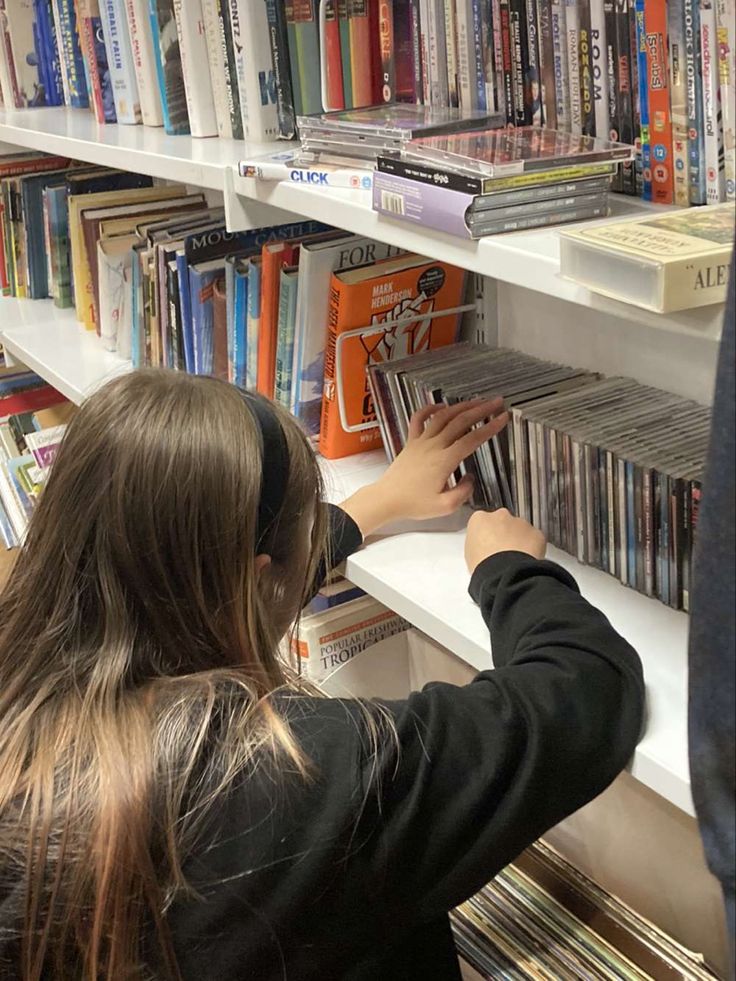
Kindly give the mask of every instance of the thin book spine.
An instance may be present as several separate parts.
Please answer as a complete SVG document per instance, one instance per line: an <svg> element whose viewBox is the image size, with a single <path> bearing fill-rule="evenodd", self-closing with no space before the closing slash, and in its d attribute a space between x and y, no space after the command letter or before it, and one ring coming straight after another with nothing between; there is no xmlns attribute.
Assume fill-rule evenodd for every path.
<svg viewBox="0 0 736 981"><path fill-rule="evenodd" d="M642 169L642 198L646 201L652 201L652 177L650 143L648 100L649 72L647 61L647 32L645 22L645 0L635 0L635 10L637 45L636 52L639 68L638 78L640 93L640 138Z"/></svg>
<svg viewBox="0 0 736 981"><path fill-rule="evenodd" d="M223 53L228 110L230 115L232 137L238 141L244 138L242 117L240 109L240 96L238 86L237 71L233 38L230 22L230 6L228 0L217 0L220 38Z"/></svg>
<svg viewBox="0 0 736 981"><path fill-rule="evenodd" d="M527 56L525 66L525 100L528 106L527 115L531 124L538 127L543 125L543 112L539 50L539 40L537 26L537 0L526 0L526 14Z"/></svg>
<svg viewBox="0 0 736 981"><path fill-rule="evenodd" d="M62 84L64 96L64 101L67 106L71 106L71 94L69 86L69 69L66 63L66 54L61 23L59 0L52 0L52 10L55 30L62 72Z"/></svg>
<svg viewBox="0 0 736 981"><path fill-rule="evenodd" d="M597 137L608 140L610 127L608 81L606 30L604 0L590 0L591 32L591 45L595 126L595 133Z"/></svg>
<svg viewBox="0 0 736 981"><path fill-rule="evenodd" d="M544 124L548 129L558 129L555 71L555 56L552 17L552 0L539 0L537 7L537 25L539 41L539 63L543 117Z"/></svg>
<svg viewBox="0 0 736 981"><path fill-rule="evenodd" d="M527 97L525 81L526 69L528 65L528 42L526 20L527 15L526 0L511 0L510 9L510 19L515 122L516 126L525 126L531 124L531 104Z"/></svg>
<svg viewBox="0 0 736 981"><path fill-rule="evenodd" d="M225 73L224 53L220 41L219 16L217 0L202 0L202 15L205 33L206 44L217 130L219 136L227 139L232 138L232 125L230 119Z"/></svg>
<svg viewBox="0 0 736 981"><path fill-rule="evenodd" d="M572 134L577 135L582 134L582 110L580 72L579 34L579 19L578 0L565 0L566 45L568 70L568 84L570 111L570 122L569 129Z"/></svg>
<svg viewBox="0 0 736 981"><path fill-rule="evenodd" d="M444 0L444 23L445 55L447 68L448 90L448 106L453 107L459 106L458 77L458 61L455 4L454 0Z"/></svg>
<svg viewBox="0 0 736 981"><path fill-rule="evenodd" d="M67 72L67 81L70 97L70 107L75 108L89 108L89 98L82 54L79 42L76 11L73 0L58 0L59 4L60 25L63 42L63 63Z"/></svg>
<svg viewBox="0 0 736 981"><path fill-rule="evenodd" d="M566 132L570 130L570 109L566 33L566 8L564 0L551 0L551 17L554 69L556 128L561 131Z"/></svg>
<svg viewBox="0 0 736 981"><path fill-rule="evenodd" d="M277 0L265 0L270 45L276 92L276 101L280 138L291 139L296 135L296 127L289 59L285 12L283 5ZM341 53L343 60L343 78L344 98L346 89L345 78L345 54L341 43ZM345 0L338 0L338 15L344 7ZM342 33L342 20L340 20L340 27Z"/></svg>
<svg viewBox="0 0 736 981"><path fill-rule="evenodd" d="M115 104L117 123L134 125L142 122L142 118L133 58L123 0L102 0L100 11Z"/></svg>
<svg viewBox="0 0 736 981"><path fill-rule="evenodd" d="M85 65L89 97L97 122L101 124L117 122L113 92L104 40L98 0L79 0L77 8L80 43Z"/></svg>
<svg viewBox="0 0 736 981"><path fill-rule="evenodd" d="M502 50L503 96L503 110L505 114L507 125L515 125L516 121L514 74L513 69L511 15L510 0L499 0L500 18L500 27Z"/></svg>

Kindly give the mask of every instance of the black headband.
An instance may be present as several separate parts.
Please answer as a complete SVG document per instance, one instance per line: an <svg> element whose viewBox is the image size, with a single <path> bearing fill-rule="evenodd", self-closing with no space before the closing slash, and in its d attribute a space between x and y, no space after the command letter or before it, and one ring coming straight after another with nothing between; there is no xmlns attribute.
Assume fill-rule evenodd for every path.
<svg viewBox="0 0 736 981"><path fill-rule="evenodd" d="M260 430L262 446L262 484L258 510L257 553L261 551L269 533L282 508L287 486L289 470L289 458L287 445L281 424L267 399L254 393L243 391L244 400L252 412Z"/></svg>

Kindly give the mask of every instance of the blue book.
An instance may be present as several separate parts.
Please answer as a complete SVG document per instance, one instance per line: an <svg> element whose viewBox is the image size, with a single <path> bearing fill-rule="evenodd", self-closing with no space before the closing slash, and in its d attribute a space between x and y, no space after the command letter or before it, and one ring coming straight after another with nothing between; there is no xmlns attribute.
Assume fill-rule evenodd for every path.
<svg viewBox="0 0 736 981"><path fill-rule="evenodd" d="M296 306L298 286L298 268L281 269L280 280L278 323L278 333L275 370L275 400L288 410L290 406L293 374L293 359L296 322Z"/></svg>
<svg viewBox="0 0 736 981"><path fill-rule="evenodd" d="M32 299L43 299L49 296L48 258L46 254L44 230L43 195L44 189L52 185L56 185L65 189L66 174L62 171L33 175L22 178L20 186L23 215L23 229L26 239L26 254L28 269L28 296Z"/></svg>
<svg viewBox="0 0 736 981"><path fill-rule="evenodd" d="M80 46L74 0L55 0L58 4L60 29L64 49L63 68L66 72L71 108L89 108L89 97L84 62Z"/></svg>
<svg viewBox="0 0 736 981"><path fill-rule="evenodd" d="M183 249L178 249L176 255L178 279L181 329L184 355L185 369L187 373L194 373L194 348L191 297L189 277L189 267Z"/></svg>
<svg viewBox="0 0 736 981"><path fill-rule="evenodd" d="M250 292L248 259L237 262L234 271L234 317L232 343L231 366L231 376L234 384L244 388L246 384L246 366L248 358L248 338L247 333L249 296Z"/></svg>
<svg viewBox="0 0 736 981"><path fill-rule="evenodd" d="M261 311L261 273L262 265L260 257L253 257L248 260L248 300L246 342L246 356L244 386L248 389L256 390L257 385L257 356Z"/></svg>
<svg viewBox="0 0 736 981"><path fill-rule="evenodd" d="M189 278L193 345L193 368L195 374L210 375L213 370L214 345L213 341L214 327L214 284L224 274L224 260L212 260L210 261L189 267Z"/></svg>
<svg viewBox="0 0 736 981"><path fill-rule="evenodd" d="M226 256L225 263L226 320L227 332L227 349L229 380L233 381L232 369L233 365L233 350L235 319L235 266L239 258L237 255Z"/></svg>
<svg viewBox="0 0 736 981"><path fill-rule="evenodd" d="M64 94L61 64L53 15L49 3L42 0L34 0L34 37L36 50L39 61L39 77L45 91L45 105L50 106L59 106L64 105Z"/></svg>
<svg viewBox="0 0 736 981"><path fill-rule="evenodd" d="M99 121L114 124L117 120L113 84L109 65L102 22L99 12L96 16L85 16L81 25L87 39L87 50L91 49L91 56L84 59L85 71L88 89L94 101L95 114ZM90 76L93 71L96 77Z"/></svg>

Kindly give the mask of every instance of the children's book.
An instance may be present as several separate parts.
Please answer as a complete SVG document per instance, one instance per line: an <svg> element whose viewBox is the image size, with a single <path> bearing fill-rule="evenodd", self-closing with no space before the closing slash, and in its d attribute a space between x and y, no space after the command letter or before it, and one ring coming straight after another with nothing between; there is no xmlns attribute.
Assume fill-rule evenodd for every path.
<svg viewBox="0 0 736 981"><path fill-rule="evenodd" d="M62 63L53 12L48 0L34 0L34 30L37 54L39 59L39 72L46 98L46 106L65 106L66 88L62 70Z"/></svg>
<svg viewBox="0 0 736 981"><path fill-rule="evenodd" d="M214 359L214 307L215 285L220 278L224 276L224 259L216 259L190 266L189 271L189 280L191 297L194 361L194 374L209 375L213 373Z"/></svg>
<svg viewBox="0 0 736 981"><path fill-rule="evenodd" d="M173 0L149 0L149 13L156 60L156 68L163 113L164 126L167 133L171 135L185 135L190 133L190 128L179 40Z"/></svg>
<svg viewBox="0 0 736 981"><path fill-rule="evenodd" d="M461 315L451 312L443 317L442 312L455 310L464 303L466 272L445 262L436 262L414 255L406 255L364 267L333 274L330 293L329 330L325 362L325 381L319 446L322 454L329 460L380 447L381 440L369 387L367 370L369 365L401 358L454 343L457 339ZM338 338L349 333L348 337L338 345Z"/></svg>
<svg viewBox="0 0 736 981"><path fill-rule="evenodd" d="M113 87L100 14L99 0L78 0L78 23L81 49L84 61L89 99L98 123L113 123L117 121Z"/></svg>
<svg viewBox="0 0 736 981"><path fill-rule="evenodd" d="M4 0L4 32L6 36L6 51L8 79L8 87L4 86L3 97L5 104L19 108L46 106L46 93L39 72L39 59L35 44L33 0Z"/></svg>

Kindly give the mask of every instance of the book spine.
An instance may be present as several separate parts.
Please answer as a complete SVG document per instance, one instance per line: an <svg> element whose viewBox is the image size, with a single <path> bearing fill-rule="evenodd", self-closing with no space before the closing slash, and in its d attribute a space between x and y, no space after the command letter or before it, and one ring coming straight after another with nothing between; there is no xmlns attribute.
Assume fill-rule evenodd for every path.
<svg viewBox="0 0 736 981"><path fill-rule="evenodd" d="M510 0L499 0L501 33L503 81L503 104L507 125L514 125L516 121L515 96L515 91L513 65L511 15Z"/></svg>
<svg viewBox="0 0 736 981"><path fill-rule="evenodd" d="M698 0L683 0L684 8L685 38L685 66L687 86L687 118L690 186L690 203L694 205L706 204L706 198L702 85L702 71L700 39L700 20Z"/></svg>
<svg viewBox="0 0 736 981"><path fill-rule="evenodd" d="M241 102L247 116L244 120L244 138L257 142L267 142L276 139L280 133L275 77L269 39L269 29L263 0L253 3L249 0L244 9L240 8L245 27L243 40L245 65L244 80L241 90ZM339 88L341 100L341 78Z"/></svg>
<svg viewBox="0 0 736 981"><path fill-rule="evenodd" d="M339 30L343 86L343 103L346 109L353 108L352 71L350 44L350 31L348 15L347 0L336 0Z"/></svg>
<svg viewBox="0 0 736 981"><path fill-rule="evenodd" d="M293 357L295 330L295 312L298 281L297 276L284 269L281 274L279 298L278 325L278 339L276 355L275 386L274 396L276 401L288 410L290 406L293 377Z"/></svg>
<svg viewBox="0 0 736 981"><path fill-rule="evenodd" d="M537 13L537 0L526 0L527 57L525 63L524 83L525 101L527 108L527 117L533 126L542 126L544 122L541 82L540 60Z"/></svg>
<svg viewBox="0 0 736 981"><path fill-rule="evenodd" d="M204 26L210 77L218 136L225 138L232 138L232 133L225 80L224 54L220 40L218 5L216 0L202 0L202 14Z"/></svg>
<svg viewBox="0 0 736 981"><path fill-rule="evenodd" d="M700 0L699 5L701 42L704 139L706 183L706 204L717 204L725 201L724 150L722 136L722 123L720 101L719 70L719 60L717 39L716 16L712 0Z"/></svg>
<svg viewBox="0 0 736 981"><path fill-rule="evenodd" d="M289 65L289 56L284 7L276 0L266 0L266 12L276 92L276 102L280 137L284 139L292 139L296 133L294 106ZM349 85L345 79L345 53L343 49L344 42L341 35L341 55L343 67L343 79L344 97ZM344 0L338 0L338 11L342 3L344 7ZM339 25L342 32L342 19ZM349 106L344 102L346 109Z"/></svg>
<svg viewBox="0 0 736 981"><path fill-rule="evenodd" d="M58 0L60 25L63 42L63 63L67 71L67 82L70 98L70 104L72 108L89 108L89 97L86 81L84 63L80 46L74 0Z"/></svg>
<svg viewBox="0 0 736 981"><path fill-rule="evenodd" d="M142 120L145 125L153 127L162 127L164 122L161 99L156 73L156 57L154 49L154 38L150 30L148 13L147 0L126 0L126 15L133 62L141 109Z"/></svg>
<svg viewBox="0 0 736 981"><path fill-rule="evenodd" d="M245 44L247 29L247 6L250 0L229 0L229 15L239 102L238 102L244 139L248 139L249 117L249 93L248 89Z"/></svg>
<svg viewBox="0 0 736 981"><path fill-rule="evenodd" d="M448 106L455 108L459 105L456 20L454 0L444 0L444 23L445 55L447 68L448 90Z"/></svg>
<svg viewBox="0 0 736 981"><path fill-rule="evenodd" d="M149 0L149 9L158 82L161 99L165 131L170 135L188 135L190 131L176 21L172 0Z"/></svg>
<svg viewBox="0 0 736 981"><path fill-rule="evenodd" d="M583 135L591 136L596 135L595 119L595 103L593 79L590 0L578 0L578 39L581 118L581 126Z"/></svg>
<svg viewBox="0 0 736 981"><path fill-rule="evenodd" d="M225 70L225 83L227 94L227 100L233 139L240 140L244 138L242 118L240 107L240 96L238 88L237 71L233 38L230 23L230 6L228 0L217 0L218 5L219 30Z"/></svg>
<svg viewBox="0 0 736 981"><path fill-rule="evenodd" d="M646 0L645 11L645 57L644 62L647 72L646 85L642 87L642 104L647 103L648 113L648 132L651 160L651 198L655 203L670 204L674 201L674 179L672 135L667 47L667 0Z"/></svg>
<svg viewBox="0 0 736 981"><path fill-rule="evenodd" d="M418 25L418 3L414 0L393 0L393 39L395 86L395 97L398 102L416 103L419 90L417 72L417 64L415 56L415 32Z"/></svg>
<svg viewBox="0 0 736 981"><path fill-rule="evenodd" d="M604 16L606 36L606 59L608 98L609 134L611 140L618 141L620 137L620 120L618 102L618 55L616 23L614 0L604 0ZM620 168L614 183L616 185L620 180Z"/></svg>
<svg viewBox="0 0 736 981"><path fill-rule="evenodd" d="M515 125L520 126L531 125L531 106L526 97L525 84L525 73L528 62L528 48L526 18L526 0L511 0L510 7L510 19L512 54L512 64L515 118Z"/></svg>
<svg viewBox="0 0 736 981"><path fill-rule="evenodd" d="M345 109L340 32L340 25L338 17L336 0L325 0L325 31L323 60L325 64L328 108L332 110ZM393 64L393 36L388 32L389 22L388 13L381 22L388 33L380 35L382 63L386 54L388 60L386 69L388 73L382 84L381 100L386 101L383 97L384 89L389 95L389 102L393 95L394 89L388 69L388 64Z"/></svg>
<svg viewBox="0 0 736 981"><path fill-rule="evenodd" d="M736 201L736 10L736 3L732 0L716 0L717 25L719 60L719 75L724 151L725 189L726 201Z"/></svg>
<svg viewBox="0 0 736 981"><path fill-rule="evenodd" d="M632 122L634 135L635 157L632 193L641 196L643 192L641 141L640 106L639 67L637 47L637 35L635 9L635 0L627 0L629 31L629 43L632 101Z"/></svg>
<svg viewBox="0 0 736 981"><path fill-rule="evenodd" d="M80 46L83 58L89 99L97 122L103 124L116 121L114 102L111 88L108 84L108 92L103 91L103 76L108 73L107 60L99 15L99 7L95 5L94 0L87 2L79 2L77 9L77 21L79 30ZM92 11L96 6L96 22L92 15ZM97 56L101 48L102 65Z"/></svg>
<svg viewBox="0 0 736 981"><path fill-rule="evenodd" d="M577 136L582 134L582 114L580 72L579 39L579 23L578 0L565 0L566 47L568 70L568 82L570 113L570 132Z"/></svg>
<svg viewBox="0 0 736 981"><path fill-rule="evenodd" d="M539 40L539 65L541 88L541 99L544 125L550 129L557 129L556 93L555 88L555 62L554 41L552 23L552 5L551 0L539 0L537 7L537 29Z"/></svg>
<svg viewBox="0 0 736 981"><path fill-rule="evenodd" d="M261 309L261 263L250 260L248 274L248 315L245 372L245 386L251 390L255 390L257 385L257 356Z"/></svg>
<svg viewBox="0 0 736 981"><path fill-rule="evenodd" d="M142 119L126 17L121 0L102 0L100 11L118 123L133 125L140 123Z"/></svg>
<svg viewBox="0 0 736 981"><path fill-rule="evenodd" d="M551 0L551 19L554 66L554 85L556 124L556 128L563 132L569 131L571 125L567 52L566 8L564 0Z"/></svg>
<svg viewBox="0 0 736 981"><path fill-rule="evenodd" d="M55 17L48 0L34 0L35 16L35 24L38 37L37 50L42 61L40 67L43 73L43 79L46 90L46 97L47 105L56 106L66 105L66 91L68 87L68 82L63 67L61 51L58 41Z"/></svg>
<svg viewBox="0 0 736 981"><path fill-rule="evenodd" d="M483 55L484 75L486 90L486 107L493 107L493 111L500 113L504 112L502 54L500 15L500 7L499 0L492 0L481 7L481 21L483 36Z"/></svg>
<svg viewBox="0 0 736 981"><path fill-rule="evenodd" d="M447 71L447 60L445 39L443 27L444 21L444 5L443 0L429 0L428 7L428 40L430 75L430 105L438 107L447 107L449 103L449 83Z"/></svg>
<svg viewBox="0 0 736 981"><path fill-rule="evenodd" d="M62 83L64 95L64 101L67 106L71 106L71 94L68 81L69 69L66 63L66 54L65 52L59 5L59 0L52 0L52 10L54 22L54 28L56 35L62 73Z"/></svg>
<svg viewBox="0 0 736 981"><path fill-rule="evenodd" d="M216 136L218 132L214 101L208 62L207 44L200 0L174 0L174 7L182 70L191 135L196 138Z"/></svg>
<svg viewBox="0 0 736 981"><path fill-rule="evenodd" d="M647 32L645 22L645 0L635 0L635 9L637 44L636 54L639 68L638 77L640 93L640 138L642 169L642 198L646 201L652 201L652 176L650 146L648 100L650 79L647 58Z"/></svg>
<svg viewBox="0 0 736 981"><path fill-rule="evenodd" d="M674 200L677 205L686 207L690 204L689 189L689 172L686 63L684 6L680 3L668 3L668 12L670 93L673 145L674 188Z"/></svg>
<svg viewBox="0 0 736 981"><path fill-rule="evenodd" d="M591 32L591 47L594 103L595 131L596 136L603 139L609 139L610 133L607 52L604 0L590 0Z"/></svg>

